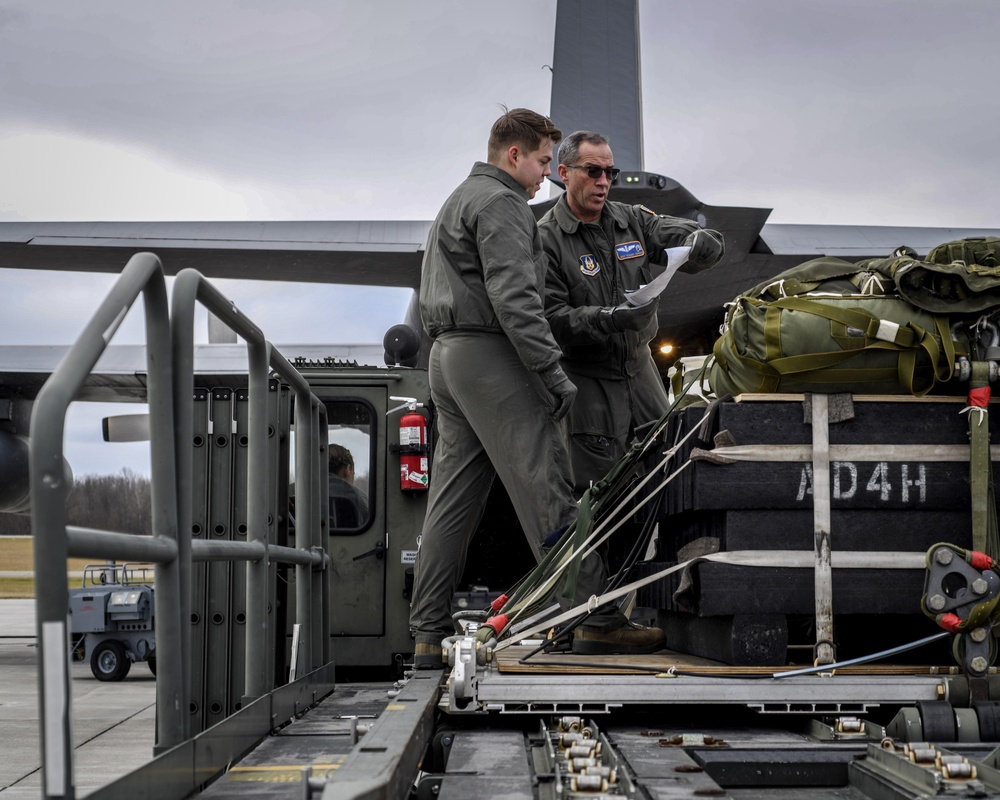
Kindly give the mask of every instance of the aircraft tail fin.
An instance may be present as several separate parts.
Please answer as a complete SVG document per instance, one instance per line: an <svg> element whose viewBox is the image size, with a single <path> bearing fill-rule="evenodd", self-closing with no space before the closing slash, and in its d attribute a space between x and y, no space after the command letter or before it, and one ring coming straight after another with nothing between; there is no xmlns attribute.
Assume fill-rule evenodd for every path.
<svg viewBox="0 0 1000 800"><path fill-rule="evenodd" d="M609 136L618 168L637 171L643 169L643 154L638 0L558 0L557 7L550 117L565 135L577 130L590 130ZM585 103L578 102L581 97L588 98Z"/></svg>

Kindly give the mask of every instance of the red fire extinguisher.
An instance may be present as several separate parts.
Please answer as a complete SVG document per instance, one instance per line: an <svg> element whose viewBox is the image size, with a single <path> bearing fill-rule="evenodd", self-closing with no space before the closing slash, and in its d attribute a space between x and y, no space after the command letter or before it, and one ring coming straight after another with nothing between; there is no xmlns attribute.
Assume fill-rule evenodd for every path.
<svg viewBox="0 0 1000 800"><path fill-rule="evenodd" d="M400 454L400 490L405 491L426 491L429 487L429 460L430 454L427 433L427 418L416 410L424 405L417 402L415 398L393 397L389 399L404 401L401 405L388 411L387 416L397 411L407 409L399 421L399 446L393 445L389 449Z"/></svg>

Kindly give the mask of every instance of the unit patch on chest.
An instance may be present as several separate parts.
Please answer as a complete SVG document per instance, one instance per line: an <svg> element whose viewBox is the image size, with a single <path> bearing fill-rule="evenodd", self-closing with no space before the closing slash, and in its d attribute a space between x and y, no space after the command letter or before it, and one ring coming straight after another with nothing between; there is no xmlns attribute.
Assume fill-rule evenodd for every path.
<svg viewBox="0 0 1000 800"><path fill-rule="evenodd" d="M591 276L598 274L602 268L591 253L580 256L580 270L584 275Z"/></svg>
<svg viewBox="0 0 1000 800"><path fill-rule="evenodd" d="M617 244L615 248L618 260L626 260L640 257L645 255L642 245L638 240Z"/></svg>

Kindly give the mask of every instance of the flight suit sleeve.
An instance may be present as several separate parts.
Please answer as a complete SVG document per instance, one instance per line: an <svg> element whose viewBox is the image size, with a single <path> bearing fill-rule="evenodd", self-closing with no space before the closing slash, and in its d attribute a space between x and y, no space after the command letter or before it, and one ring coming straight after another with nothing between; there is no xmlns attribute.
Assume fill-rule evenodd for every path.
<svg viewBox="0 0 1000 800"><path fill-rule="evenodd" d="M573 297L574 292L579 293L579 287L572 287L567 279L559 248L543 233L542 239L547 263L545 282L545 313L556 341L563 346L582 345L606 341L610 333L600 305L586 305L587 297Z"/></svg>
<svg viewBox="0 0 1000 800"><path fill-rule="evenodd" d="M667 260L665 249L682 246L689 235L701 229L697 223L690 220L658 214L641 205L633 206L633 212L638 214L644 233L647 248L652 262L666 266ZM680 267L680 271L688 273L696 273L709 268L716 263L698 264L688 261ZM720 250L724 251L723 237L717 231L705 229L705 233L716 239L720 245Z"/></svg>
<svg viewBox="0 0 1000 800"><path fill-rule="evenodd" d="M535 221L527 204L512 194L501 194L480 211L477 220L477 241L487 295L502 329L514 346L523 364L531 371L540 372L558 362L561 354L543 312L541 291L542 273L540 242Z"/></svg>

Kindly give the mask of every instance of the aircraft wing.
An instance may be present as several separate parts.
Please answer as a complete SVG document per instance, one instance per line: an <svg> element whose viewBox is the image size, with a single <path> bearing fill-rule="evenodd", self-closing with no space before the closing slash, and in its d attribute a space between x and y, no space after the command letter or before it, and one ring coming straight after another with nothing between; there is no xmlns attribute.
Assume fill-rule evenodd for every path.
<svg viewBox="0 0 1000 800"><path fill-rule="evenodd" d="M766 224L761 233L761 238L769 250L776 254L798 254L829 255L849 259L887 255L902 244L912 248L923 257L934 247L948 241L981 236L1000 236L1000 230L980 228L829 225L791 224Z"/></svg>
<svg viewBox="0 0 1000 800"><path fill-rule="evenodd" d="M0 268L119 272L134 252L151 251L160 255L167 275L191 266L210 278L294 281L417 288L429 221L310 221L302 222L68 222L0 223ZM720 231L726 239L726 257L715 268L695 275L679 273L661 299L659 314L661 338L685 353L707 352L718 333L725 305L743 291L796 264L826 254L853 260L886 256L903 244L924 255L938 243L974 236L1000 236L998 229L766 224L771 209L715 206L702 203L680 184L664 176L641 172L637 188L615 187L612 199L646 205L658 212L685 217ZM540 217L556 200L531 206ZM417 319L406 320L419 327Z"/></svg>
<svg viewBox="0 0 1000 800"><path fill-rule="evenodd" d="M146 349L144 345L119 345L111 344L104 352L75 399L90 402L142 402L146 401L147 379ZM69 350L69 345L0 345L0 417L4 409L1 401L14 398L33 399ZM195 344L193 353L196 385L209 388L222 387L238 388L246 386L248 367L247 347L243 344ZM384 366L382 344L277 344L277 348L293 365L334 369L341 365Z"/></svg>
<svg viewBox="0 0 1000 800"><path fill-rule="evenodd" d="M59 270L119 273L133 253L150 250L161 256L166 274L174 274L186 268L195 268L207 277L409 287L418 287L423 247L431 223L426 221L279 221L259 222L0 222L0 268Z"/></svg>

